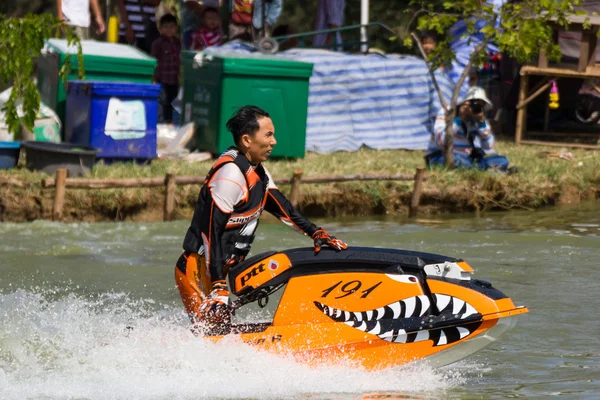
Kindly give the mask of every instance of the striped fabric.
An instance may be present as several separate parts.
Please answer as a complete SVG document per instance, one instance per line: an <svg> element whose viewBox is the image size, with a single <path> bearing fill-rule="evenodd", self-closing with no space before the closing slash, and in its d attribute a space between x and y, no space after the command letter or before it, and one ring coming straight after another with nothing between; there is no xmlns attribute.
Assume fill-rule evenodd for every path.
<svg viewBox="0 0 600 400"><path fill-rule="evenodd" d="M311 49L292 49L276 56L314 64L313 72L309 85L308 110L306 136L306 150L325 153L341 150L354 151L364 146L377 149L408 149L425 150L433 130L433 123L440 109L440 102L423 60L412 56L350 55L332 51ZM236 40L218 48L211 48L210 53L225 56L228 52L249 53L248 46ZM438 71L435 75L446 100L450 99L453 88L446 76Z"/></svg>
<svg viewBox="0 0 600 400"><path fill-rule="evenodd" d="M155 15L156 7L145 4L142 0L123 0L125 8L127 11L129 21L136 37L142 39L146 37L146 22L149 20L155 23ZM126 25L121 22L119 29L119 36L124 38Z"/></svg>
<svg viewBox="0 0 600 400"><path fill-rule="evenodd" d="M190 50L202 50L208 47L217 46L221 44L221 32L219 31L213 32L206 29L207 28L200 27L191 35L191 39Z"/></svg>
<svg viewBox="0 0 600 400"><path fill-rule="evenodd" d="M494 154L494 137L492 133L491 128L487 120L480 122L475 121L463 122L460 118L456 117L453 122L453 150L460 153L470 154L472 147L468 139L470 134L474 139L474 145L483 149L486 154ZM429 155L439 151L443 151L445 138L445 131L446 125L444 112L440 110L434 125L434 131L431 136L426 154Z"/></svg>
<svg viewBox="0 0 600 400"><path fill-rule="evenodd" d="M477 34L470 36L466 36L467 32L466 22L461 20L454 25L450 31L450 35L454 38L451 42L451 47L456 55L456 60L452 63L452 67L447 71L452 84L456 84L465 68L474 49L483 41L484 34ZM490 0L486 2L493 5L498 10L507 0ZM461 88L460 96L464 96L468 88L468 76ZM487 52L493 52L495 53L499 51L498 47L492 44L487 44ZM478 31L484 27L486 23L480 20L475 22L475 30ZM478 85L483 86L481 82Z"/></svg>
<svg viewBox="0 0 600 400"><path fill-rule="evenodd" d="M353 55L321 50L289 50L288 55L299 61L314 63L313 75L310 80L306 140L306 150L325 153L341 150L354 151L364 146L377 149L425 149L433 127L433 122L440 108L440 102L423 60L413 57L389 56L385 58L378 55ZM438 73L436 77L446 98L450 99L452 88L444 74Z"/></svg>

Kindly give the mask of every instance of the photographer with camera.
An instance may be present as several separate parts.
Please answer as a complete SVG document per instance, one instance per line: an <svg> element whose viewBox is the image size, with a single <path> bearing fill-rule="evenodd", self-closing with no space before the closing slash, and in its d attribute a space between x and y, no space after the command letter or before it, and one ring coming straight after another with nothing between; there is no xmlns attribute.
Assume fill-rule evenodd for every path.
<svg viewBox="0 0 600 400"><path fill-rule="evenodd" d="M489 124L485 117L485 113L491 109L492 105L485 94L485 90L479 87L473 86L468 89L466 96L458 103L458 114L453 123L453 143L454 163L457 168L476 168L484 170L492 169L505 172L508 170L509 160L504 156L496 154L494 150L494 138ZM445 113L442 108L436 119L430 141L425 156L427 166L444 165L444 157L443 152L446 128Z"/></svg>

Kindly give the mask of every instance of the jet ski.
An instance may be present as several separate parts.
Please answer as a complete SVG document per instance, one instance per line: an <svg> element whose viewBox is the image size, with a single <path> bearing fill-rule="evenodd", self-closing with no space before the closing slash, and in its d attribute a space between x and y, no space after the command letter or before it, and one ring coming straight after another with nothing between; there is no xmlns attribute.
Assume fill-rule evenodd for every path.
<svg viewBox="0 0 600 400"><path fill-rule="evenodd" d="M231 291L237 298L233 304L236 309L255 302L262 306L278 291L282 292L271 322L233 324L229 335L238 335L242 341L270 352L281 354L311 365L328 365L346 363L371 371L388 368L423 359L433 366L447 365L475 353L493 342L516 324L516 316L529 312L525 306L516 306L510 298L487 282L472 277L473 269L462 259L420 252L379 248L351 247L345 251L338 252L325 248L315 255L313 248L300 248L259 254L233 267L228 275ZM209 335L210 339L218 342L224 335Z"/></svg>

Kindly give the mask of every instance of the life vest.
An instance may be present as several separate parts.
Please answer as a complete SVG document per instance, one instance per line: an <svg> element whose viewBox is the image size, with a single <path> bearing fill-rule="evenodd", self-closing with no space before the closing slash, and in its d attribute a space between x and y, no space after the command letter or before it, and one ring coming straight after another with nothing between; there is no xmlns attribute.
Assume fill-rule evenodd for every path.
<svg viewBox="0 0 600 400"><path fill-rule="evenodd" d="M233 213L229 216L221 239L222 259L226 262L238 262L244 259L250 250L250 246L254 239L255 231L258 226L259 218L265 206L269 184L269 177L261 164L253 166L245 155L241 154L234 148L230 148L220 156L207 175L198 200L192 223L184 241L184 247L185 251L203 253L205 250L200 234L207 234L206 229L210 226L209 221L202 220L207 217L202 211L204 207L213 203L208 183L220 168L229 163L234 163L244 175L248 192L247 198L235 206Z"/></svg>

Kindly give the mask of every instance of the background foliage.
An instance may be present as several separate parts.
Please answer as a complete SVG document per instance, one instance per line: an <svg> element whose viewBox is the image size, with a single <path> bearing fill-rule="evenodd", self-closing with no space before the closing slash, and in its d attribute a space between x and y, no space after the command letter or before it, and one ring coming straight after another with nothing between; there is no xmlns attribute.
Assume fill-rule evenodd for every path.
<svg viewBox="0 0 600 400"><path fill-rule="evenodd" d="M72 30L50 13L36 15L29 14L21 18L0 16L0 67L0 82L6 85L12 85L13 89L8 100L4 105L3 110L6 115L6 123L12 133L18 132L21 124L32 130L40 105L40 96L33 77L37 59L44 45L45 40L63 33L69 44L78 46L78 66L80 79L84 77L83 60L79 39L73 36ZM64 77L68 75L71 65L68 54L59 74ZM19 116L17 109L18 104L22 104L23 115Z"/></svg>

